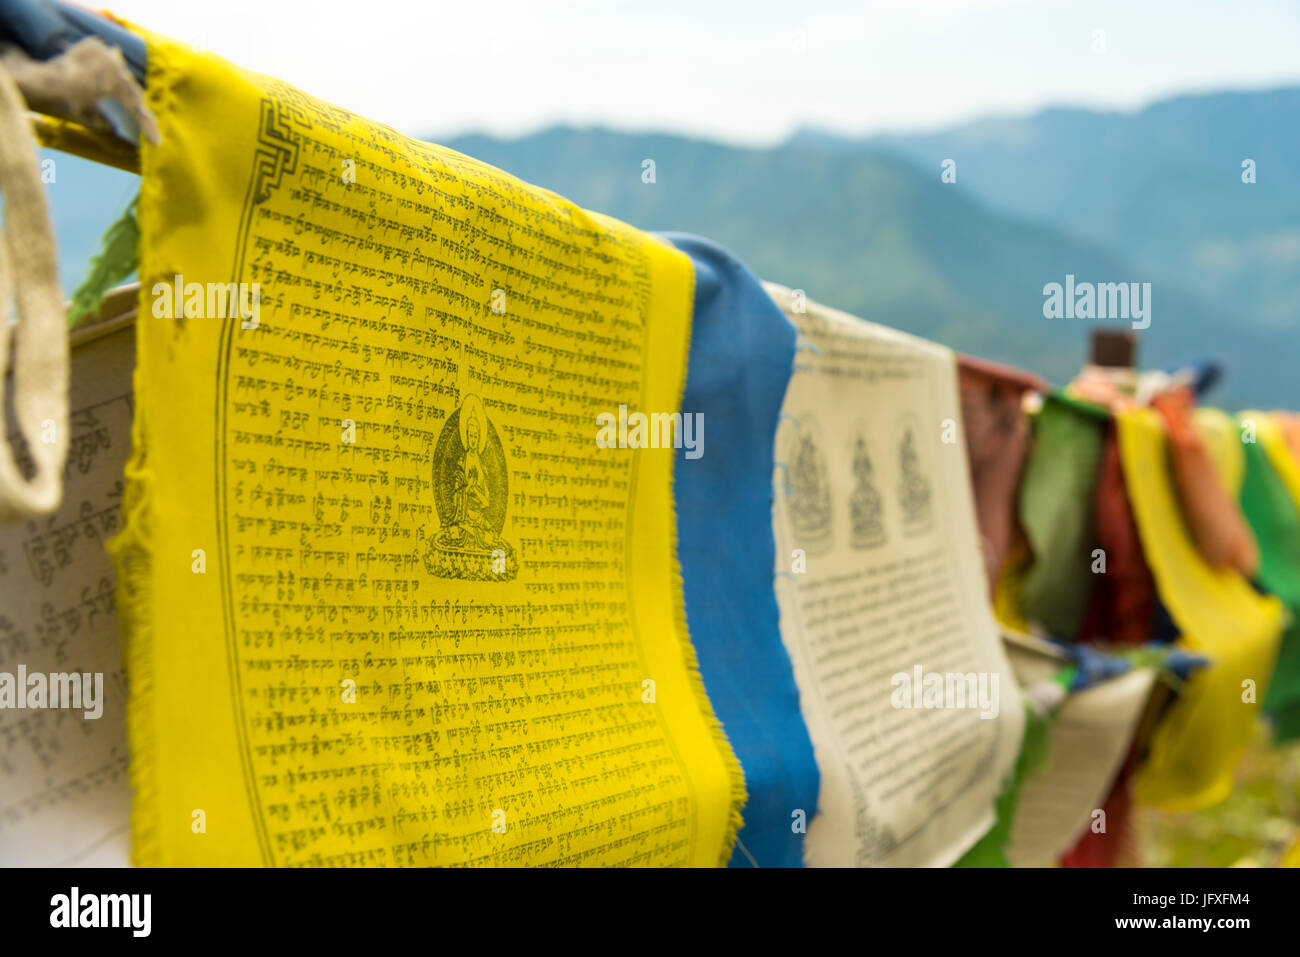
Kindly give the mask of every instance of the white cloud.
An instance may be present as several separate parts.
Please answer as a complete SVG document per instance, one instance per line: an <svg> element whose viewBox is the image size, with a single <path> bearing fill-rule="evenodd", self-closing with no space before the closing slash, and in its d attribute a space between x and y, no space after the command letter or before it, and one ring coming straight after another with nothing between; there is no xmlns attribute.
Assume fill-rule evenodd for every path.
<svg viewBox="0 0 1300 957"><path fill-rule="evenodd" d="M188 0L116 0L114 11L149 28L206 47L245 67L278 76L322 98L416 135L480 130L513 135L560 121L676 131L746 142L771 142L800 125L814 124L846 132L940 125L988 113L1025 112L1053 102L1127 109L1178 91L1300 83L1300 23L1290 6L1259 0L1241 0L1231 5L1102 0L1082 6L1058 0L878 0L869 3L669 0L482 0L461 4L382 0ZM1106 54L1092 52L1093 29L1106 30Z"/></svg>

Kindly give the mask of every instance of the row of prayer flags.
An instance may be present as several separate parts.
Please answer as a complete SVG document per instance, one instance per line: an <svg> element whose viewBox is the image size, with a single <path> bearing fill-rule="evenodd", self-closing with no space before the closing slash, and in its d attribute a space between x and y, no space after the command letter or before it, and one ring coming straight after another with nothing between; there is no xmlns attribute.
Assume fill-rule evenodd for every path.
<svg viewBox="0 0 1300 957"><path fill-rule="evenodd" d="M763 283L729 252L698 236L646 234L454 152L411 139L274 81L143 30L148 47L147 97L162 139L143 143L133 444L121 506L126 528L113 542L129 685L133 856L138 865L1035 865L1084 856L1095 812L1136 797L1171 809L1201 808L1224 797L1258 709L1240 693L1251 682L1284 734L1300 726L1294 609L1300 600L1300 464L1279 419L1199 411L1187 435L1220 484L1201 497L1169 455L1169 416L1131 402L1110 406L815 303L801 290ZM193 281L256 309L159 313L157 291ZM1240 545L1248 527L1260 554L1227 549L1258 576L1206 557L1207 540ZM1239 502L1238 525L1211 522L1198 502ZM619 423L612 446L594 440L602 415ZM1232 441L1251 422L1258 444Z"/></svg>

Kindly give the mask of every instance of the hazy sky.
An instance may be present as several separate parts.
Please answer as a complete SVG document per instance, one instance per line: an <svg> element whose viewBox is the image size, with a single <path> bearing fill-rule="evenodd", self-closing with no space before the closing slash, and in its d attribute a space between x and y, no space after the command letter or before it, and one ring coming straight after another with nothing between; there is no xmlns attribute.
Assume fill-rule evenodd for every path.
<svg viewBox="0 0 1300 957"><path fill-rule="evenodd" d="M674 131L746 143L772 143L805 124L847 133L937 126L990 113L1022 113L1055 103L1127 110L1178 92L1254 88L1300 83L1300 3L1251 0L1095 0L886 0L847 2L732 0L343 0L97 0L137 23L214 51L247 68L279 76L309 92L414 135L444 136L469 130L517 135L556 122Z"/></svg>

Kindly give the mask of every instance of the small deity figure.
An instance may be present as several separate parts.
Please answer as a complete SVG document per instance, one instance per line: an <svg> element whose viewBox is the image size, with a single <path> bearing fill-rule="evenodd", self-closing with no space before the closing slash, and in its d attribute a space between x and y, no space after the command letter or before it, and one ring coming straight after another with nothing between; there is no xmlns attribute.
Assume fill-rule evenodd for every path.
<svg viewBox="0 0 1300 957"><path fill-rule="evenodd" d="M855 487L850 499L851 543L855 548L870 548L883 543L886 537L883 519L883 504L882 497L874 482L873 469L864 438L859 434L855 444L852 468L855 482Z"/></svg>

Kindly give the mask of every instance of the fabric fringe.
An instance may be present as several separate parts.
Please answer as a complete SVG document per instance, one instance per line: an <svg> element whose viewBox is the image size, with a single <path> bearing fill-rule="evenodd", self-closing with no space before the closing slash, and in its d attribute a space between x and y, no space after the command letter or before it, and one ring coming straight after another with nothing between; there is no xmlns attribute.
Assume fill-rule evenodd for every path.
<svg viewBox="0 0 1300 957"><path fill-rule="evenodd" d="M143 378L138 367L134 376L136 410L132 430L132 453L125 467L125 485L122 502L123 530L105 544L117 573L117 607L122 648L122 660L128 682L127 726L130 755L129 778L134 794L131 813L132 831L132 862L137 867L161 865L161 841L158 835L159 817L152 708L154 690L152 605L153 601L152 474L147 464L146 429L139 399Z"/></svg>
<svg viewBox="0 0 1300 957"><path fill-rule="evenodd" d="M685 668L691 689L724 763L730 787L729 811L718 866L726 869L731 858L743 823L742 811L749 798L743 768L709 699L690 634L685 606L684 583L678 549L675 471L674 467L669 469L668 488L672 519L669 524L670 556L669 582L673 595L673 618L681 641ZM689 364L689 343L694 320L694 267L692 263L690 274L690 286L687 291L688 319L685 325L684 356L681 379L676 390L676 405L680 409L684 396Z"/></svg>
<svg viewBox="0 0 1300 957"><path fill-rule="evenodd" d="M148 366L146 325L152 318L150 296L151 280L162 272L154 259L157 238L164 224L158 221L160 178L158 172L170 144L163 142L159 148L142 144L142 180L137 205L140 234L138 270L141 279L137 307L136 367L133 379L135 402L131 455L125 467L125 486L122 504L123 529L105 545L114 562L118 579L118 609L123 661L128 683L127 727L130 756L130 781L134 794L132 806L132 861L137 868L163 865L163 845L160 834L161 809L158 788L153 708L155 687L153 610L154 590L154 477L148 461L148 415L151 393L146 373ZM165 61L165 51L149 47L147 99L155 104L170 96L173 79Z"/></svg>
<svg viewBox="0 0 1300 957"><path fill-rule="evenodd" d="M31 108L37 112L72 121L96 132L114 135L124 140L136 141L142 137L155 144L160 140L155 118L146 105L146 96L131 74L121 49L107 44L98 37L88 35L51 60L34 60L16 47L5 51L0 60L11 71Z"/></svg>

